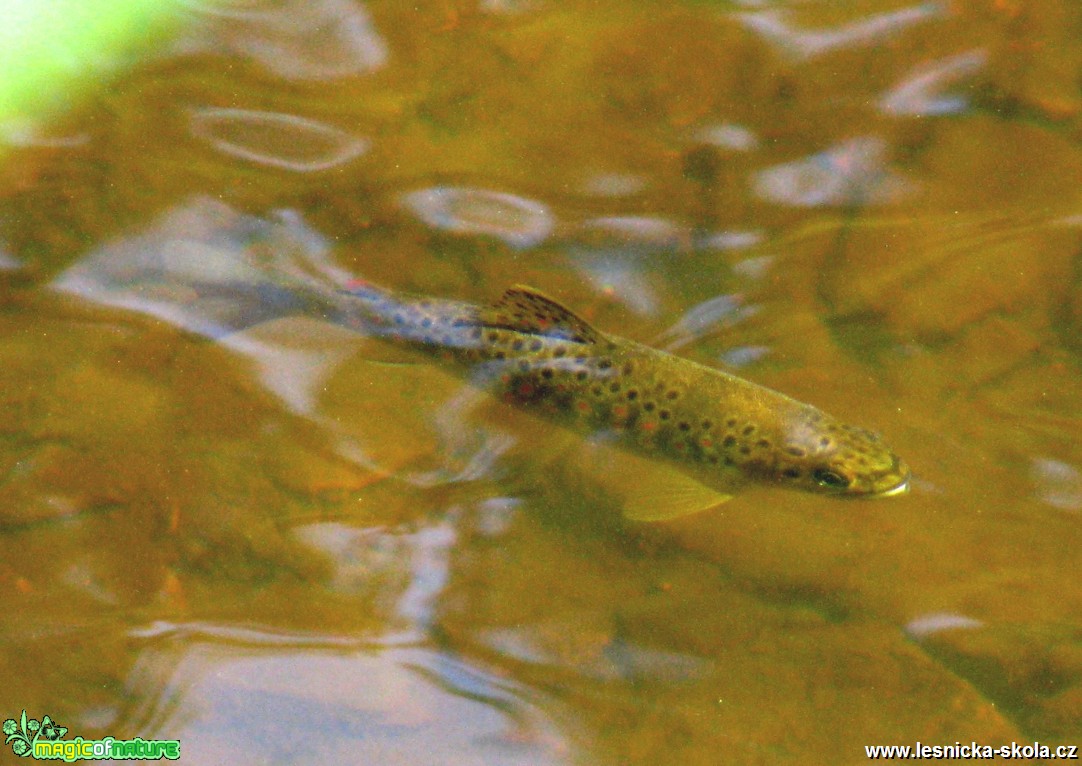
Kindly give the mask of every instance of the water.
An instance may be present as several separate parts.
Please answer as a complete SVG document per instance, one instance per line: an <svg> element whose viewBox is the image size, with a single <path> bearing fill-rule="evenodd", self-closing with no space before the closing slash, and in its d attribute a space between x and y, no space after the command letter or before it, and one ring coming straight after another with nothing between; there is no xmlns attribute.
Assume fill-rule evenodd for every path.
<svg viewBox="0 0 1082 766"><path fill-rule="evenodd" d="M0 204L0 718L52 716L74 736L180 738L185 763L258 763L862 763L869 744L1082 743L1082 593L1076 572L1082 534L1082 292L1078 57L1082 13L1074 4L570 3L545 2L361 3L189 3L190 22L175 43L85 94L65 116L8 130ZM868 504L757 489L712 512L653 526L622 521L602 459L585 446L466 387L458 379L312 319L282 318L289 303L266 274L302 263L314 279L361 277L392 288L482 303L521 281L555 296L599 327L725 368L882 433L915 470L911 495Z"/></svg>

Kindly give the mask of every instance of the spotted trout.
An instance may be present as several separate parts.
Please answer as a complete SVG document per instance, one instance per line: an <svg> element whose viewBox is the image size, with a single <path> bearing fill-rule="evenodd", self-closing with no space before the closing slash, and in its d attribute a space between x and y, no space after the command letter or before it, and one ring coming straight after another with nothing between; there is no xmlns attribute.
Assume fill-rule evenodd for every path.
<svg viewBox="0 0 1082 766"><path fill-rule="evenodd" d="M871 431L842 423L814 407L739 377L599 330L556 301L531 287L515 285L490 306L392 292L364 282L355 282L333 296L322 294L320 312L333 321L381 339L435 355L465 370L473 381L512 403L567 428L588 435L605 434L613 446L663 467L667 479L625 498L624 514L636 520L663 520L685 515L725 502L746 485L759 484L838 496L887 497L908 491L910 469Z"/></svg>

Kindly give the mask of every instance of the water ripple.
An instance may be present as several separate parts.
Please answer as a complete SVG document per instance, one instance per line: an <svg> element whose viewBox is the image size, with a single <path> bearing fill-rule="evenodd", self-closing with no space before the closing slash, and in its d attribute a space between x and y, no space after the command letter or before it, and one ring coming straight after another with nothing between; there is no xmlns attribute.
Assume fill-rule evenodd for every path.
<svg viewBox="0 0 1082 766"><path fill-rule="evenodd" d="M964 110L969 102L964 96L944 94L946 88L979 71L987 61L987 53L977 49L922 65L908 74L905 79L883 96L879 107L888 114L925 116L956 113Z"/></svg>
<svg viewBox="0 0 1082 766"><path fill-rule="evenodd" d="M810 207L830 205L881 203L894 201L908 190L908 183L886 168L886 144L881 138L861 137L843 142L830 149L803 159L761 170L755 175L753 183L756 193L764 199L800 207Z"/></svg>
<svg viewBox="0 0 1082 766"><path fill-rule="evenodd" d="M798 57L809 58L841 48L868 45L896 34L906 28L943 14L944 8L940 3L924 3L918 5L869 16L837 27L812 30L799 29L788 22L783 12L773 8L755 12L734 14L742 23L782 49Z"/></svg>
<svg viewBox="0 0 1082 766"><path fill-rule="evenodd" d="M433 228L464 234L477 234L495 237L516 248L525 248L535 246L547 238L554 225L553 217L542 203L519 196L489 190L465 187L432 187L405 194L402 201L417 217Z"/></svg>
<svg viewBox="0 0 1082 766"><path fill-rule="evenodd" d="M364 74L385 66L388 56L387 46L374 28L366 10L359 4L345 0L288 0L276 3L272 9L246 7L240 4L200 0L187 0L187 5L201 14L217 18L213 29L220 45L255 60L269 71L288 79L301 80L324 79Z"/></svg>
<svg viewBox="0 0 1082 766"><path fill-rule="evenodd" d="M289 114L229 108L204 107L193 109L190 116L190 125L193 134L206 141L223 153L255 163L298 172L312 172L324 170L346 163L367 151L369 145L366 140L320 122Z"/></svg>

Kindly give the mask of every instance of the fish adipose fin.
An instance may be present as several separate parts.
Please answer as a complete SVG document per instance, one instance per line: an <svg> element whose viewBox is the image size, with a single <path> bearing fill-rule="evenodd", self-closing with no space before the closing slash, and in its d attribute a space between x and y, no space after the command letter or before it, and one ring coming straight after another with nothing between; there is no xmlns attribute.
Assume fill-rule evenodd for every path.
<svg viewBox="0 0 1082 766"><path fill-rule="evenodd" d="M602 340L602 334L567 308L532 287L521 285L514 285L507 290L497 302L481 310L480 319L485 326L510 330L532 335L538 335L581 343L596 343Z"/></svg>

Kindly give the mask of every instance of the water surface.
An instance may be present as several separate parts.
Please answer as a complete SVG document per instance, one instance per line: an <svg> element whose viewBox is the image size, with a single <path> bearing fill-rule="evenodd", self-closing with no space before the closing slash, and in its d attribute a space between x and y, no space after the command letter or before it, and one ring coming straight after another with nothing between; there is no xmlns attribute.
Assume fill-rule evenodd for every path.
<svg viewBox="0 0 1082 766"><path fill-rule="evenodd" d="M1080 9L1075 3L548 2L253 2L233 6L192 0L185 32L169 46L96 86L53 122L7 129L0 195L0 693L0 718L49 715L80 736L180 738L187 763L678 764L865 763L864 744L1082 743L1082 591L1077 574L1082 528L1082 343ZM757 489L714 511L655 526L622 521L604 461L585 446L487 398L454 377L312 319L282 318L287 300L239 256L268 269L302 261L328 279L355 276L398 289L485 303L515 281L539 286L600 327L737 373L882 433L915 470L911 495L868 504Z"/></svg>

